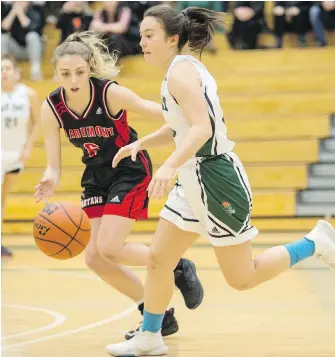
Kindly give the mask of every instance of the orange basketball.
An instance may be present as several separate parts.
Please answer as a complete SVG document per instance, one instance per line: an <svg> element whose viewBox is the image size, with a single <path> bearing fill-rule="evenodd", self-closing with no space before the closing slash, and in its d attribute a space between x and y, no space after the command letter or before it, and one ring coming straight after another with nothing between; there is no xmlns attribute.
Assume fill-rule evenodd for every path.
<svg viewBox="0 0 335 357"><path fill-rule="evenodd" d="M39 213L35 219L33 227L33 233L36 244L41 251L52 258L59 259L69 259L76 256L82 252L88 244L90 237L90 222L85 212L78 206L69 202L57 202L49 204L41 211Z"/></svg>

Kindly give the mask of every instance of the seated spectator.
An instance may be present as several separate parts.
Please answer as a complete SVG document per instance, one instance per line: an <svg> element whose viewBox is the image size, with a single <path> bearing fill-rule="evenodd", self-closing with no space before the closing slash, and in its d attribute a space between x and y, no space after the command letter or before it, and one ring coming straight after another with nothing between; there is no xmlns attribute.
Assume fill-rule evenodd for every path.
<svg viewBox="0 0 335 357"><path fill-rule="evenodd" d="M45 1L44 4L44 8L46 20L46 23L51 24L57 24L62 8L65 2L66 1Z"/></svg>
<svg viewBox="0 0 335 357"><path fill-rule="evenodd" d="M64 3L59 16L56 27L61 30L61 43L71 34L77 31L86 31L89 27L93 17L88 6L88 1L69 1Z"/></svg>
<svg viewBox="0 0 335 357"><path fill-rule="evenodd" d="M298 46L303 47L307 46L306 38L306 34L310 28L309 17L309 10L312 4L311 2L305 1L276 1L273 11L274 17L274 32L276 37L276 41L275 48L281 48L283 44L283 37L285 32L293 32L297 34L297 38Z"/></svg>
<svg viewBox="0 0 335 357"><path fill-rule="evenodd" d="M326 46L325 29L330 30L335 30L335 1L323 1L319 4L315 4L310 8L309 13L310 20L313 30L315 34L316 42L318 46Z"/></svg>
<svg viewBox="0 0 335 357"><path fill-rule="evenodd" d="M133 16L131 8L127 4L127 2L109 1L107 2L103 2L103 9L95 15L90 27L91 30L102 35L107 40L108 46L111 52L117 49L120 57L142 53L139 44L140 40L139 27L139 21L137 16Z"/></svg>
<svg viewBox="0 0 335 357"><path fill-rule="evenodd" d="M232 48L237 49L254 49L258 48L258 38L261 31L265 23L264 14L264 1L235 1L233 12L234 20L231 31L228 35L228 40Z"/></svg>
<svg viewBox="0 0 335 357"><path fill-rule="evenodd" d="M31 80L40 80L42 76L41 73L41 60L43 52L42 32L44 24L44 19L41 12L33 8L30 2L26 1L18 2L19 1L11 3L1 2L2 21L1 22L1 47L2 55L12 54L17 60L29 60L31 67Z"/></svg>
<svg viewBox="0 0 335 357"><path fill-rule="evenodd" d="M127 7L131 8L132 14L132 18L135 24L136 22L139 28L141 22L143 19L145 11L149 9L150 7L155 6L161 4L161 1L128 1L123 3L127 3Z"/></svg>

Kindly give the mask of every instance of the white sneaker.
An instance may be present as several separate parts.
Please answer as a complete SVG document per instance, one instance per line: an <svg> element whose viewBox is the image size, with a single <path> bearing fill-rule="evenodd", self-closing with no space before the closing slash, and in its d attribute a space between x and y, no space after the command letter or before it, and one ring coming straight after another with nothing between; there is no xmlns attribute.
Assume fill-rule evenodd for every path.
<svg viewBox="0 0 335 357"><path fill-rule="evenodd" d="M140 329L133 338L127 341L116 344L111 344L106 346L105 349L106 352L113 356L123 357L134 356L156 356L163 355L167 354L168 348L164 343L162 338L161 331L154 333L147 331L144 332Z"/></svg>
<svg viewBox="0 0 335 357"><path fill-rule="evenodd" d="M323 260L326 264L335 269L335 231L332 225L326 221L322 220L319 220L313 230L305 236L308 239L315 243L315 256L319 259Z"/></svg>

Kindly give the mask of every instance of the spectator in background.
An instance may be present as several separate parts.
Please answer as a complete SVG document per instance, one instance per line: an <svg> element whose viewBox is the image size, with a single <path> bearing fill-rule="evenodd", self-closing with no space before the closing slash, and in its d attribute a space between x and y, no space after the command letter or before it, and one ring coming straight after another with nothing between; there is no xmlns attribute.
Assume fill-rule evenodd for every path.
<svg viewBox="0 0 335 357"><path fill-rule="evenodd" d="M141 22L143 19L145 11L149 9L150 7L155 6L161 4L161 1L127 1L127 6L131 9L132 13L132 18L133 20L137 25L139 27Z"/></svg>
<svg viewBox="0 0 335 357"><path fill-rule="evenodd" d="M283 43L283 37L284 33L288 31L290 32L292 31L297 34L297 41L299 47L305 47L307 44L305 36L310 28L309 17L309 9L313 3L308 1L276 1L273 11L274 17L274 32L276 37L276 41L275 48L281 48Z"/></svg>
<svg viewBox="0 0 335 357"><path fill-rule="evenodd" d="M93 18L87 1L69 1L64 3L59 16L56 27L61 30L61 43L71 34L77 31L87 31Z"/></svg>
<svg viewBox="0 0 335 357"><path fill-rule="evenodd" d="M335 1L324 1L314 5L310 8L309 12L309 16L312 27L316 38L316 42L318 46L326 46L327 42L325 36L325 28L329 30L335 30Z"/></svg>
<svg viewBox="0 0 335 357"><path fill-rule="evenodd" d="M232 48L237 49L254 49L258 48L258 37L265 23L264 14L264 1L236 1L234 5L233 12L234 21L233 23L231 32L227 36L230 44Z"/></svg>
<svg viewBox="0 0 335 357"><path fill-rule="evenodd" d="M29 60L31 67L31 80L40 80L42 76L41 73L41 61L43 50L42 34L44 23L44 19L42 13L31 6L31 2L26 1L16 2L11 3L1 2L1 49L2 55L12 54L17 60Z"/></svg>
<svg viewBox="0 0 335 357"><path fill-rule="evenodd" d="M46 22L50 24L57 24L58 19L60 15L62 8L65 2L66 1L45 1L44 4L44 9L46 18Z"/></svg>
<svg viewBox="0 0 335 357"><path fill-rule="evenodd" d="M120 57L142 53L139 44L140 40L139 29L139 25L137 17L133 16L131 8L127 4L127 2L109 1L107 2L103 2L103 9L97 13L95 15L90 27L91 30L102 35L107 41L110 51L118 50Z"/></svg>

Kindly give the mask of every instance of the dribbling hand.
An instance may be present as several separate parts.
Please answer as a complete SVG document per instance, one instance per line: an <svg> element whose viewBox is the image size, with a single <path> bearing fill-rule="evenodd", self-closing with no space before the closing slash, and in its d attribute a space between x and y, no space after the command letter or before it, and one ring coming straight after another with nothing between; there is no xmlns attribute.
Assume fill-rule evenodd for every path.
<svg viewBox="0 0 335 357"><path fill-rule="evenodd" d="M138 140L128 145L123 147L120 149L119 150L115 156L112 163L112 167L115 168L121 160L127 157L131 156L132 161L136 161L136 157L138 153L141 149L141 145L139 141Z"/></svg>
<svg viewBox="0 0 335 357"><path fill-rule="evenodd" d="M55 186L54 180L52 178L44 177L37 186L35 186L36 191L34 195L35 198L37 203L41 201L44 197L45 201L45 204L48 204L48 201L50 197L54 194Z"/></svg>

